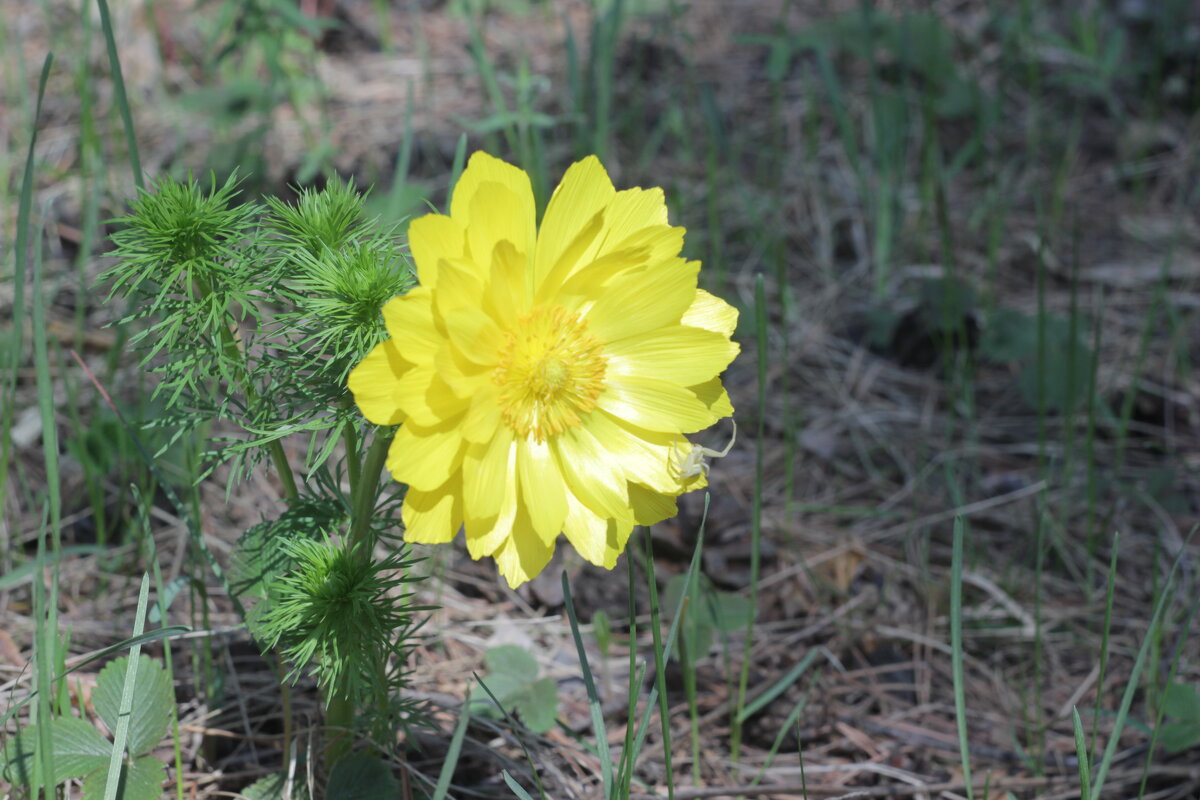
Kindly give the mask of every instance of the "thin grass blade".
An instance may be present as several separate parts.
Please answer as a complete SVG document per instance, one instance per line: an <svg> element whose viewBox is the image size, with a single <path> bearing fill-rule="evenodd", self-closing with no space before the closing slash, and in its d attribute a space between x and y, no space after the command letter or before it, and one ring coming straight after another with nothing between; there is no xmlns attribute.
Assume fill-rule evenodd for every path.
<svg viewBox="0 0 1200 800"><path fill-rule="evenodd" d="M131 647L121 699L117 727L114 733L114 745L105 787L104 800L116 800L118 792L129 730L141 643L139 642ZM143 634L148 607L150 576L144 573L141 582L134 624L134 637Z"/></svg>

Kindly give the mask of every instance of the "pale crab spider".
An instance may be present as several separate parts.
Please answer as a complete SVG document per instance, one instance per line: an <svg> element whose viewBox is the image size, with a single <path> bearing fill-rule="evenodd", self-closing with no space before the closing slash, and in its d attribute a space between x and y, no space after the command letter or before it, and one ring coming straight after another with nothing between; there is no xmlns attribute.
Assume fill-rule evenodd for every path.
<svg viewBox="0 0 1200 800"><path fill-rule="evenodd" d="M737 430L735 421L731 420L733 427L732 438L725 448L719 451L693 443L684 456L680 453L681 445L676 444L672 453L671 464L675 471L678 479L682 482L703 475L707 476L710 470L710 465L704 458L722 458L728 455L735 443Z"/></svg>

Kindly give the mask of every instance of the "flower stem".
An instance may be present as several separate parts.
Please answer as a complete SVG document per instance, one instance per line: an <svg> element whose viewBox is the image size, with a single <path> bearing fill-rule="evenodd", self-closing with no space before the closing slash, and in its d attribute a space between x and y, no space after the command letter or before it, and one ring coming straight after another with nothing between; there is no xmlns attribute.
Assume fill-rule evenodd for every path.
<svg viewBox="0 0 1200 800"><path fill-rule="evenodd" d="M389 447L395 432L394 428L378 428L360 469L357 435L352 424L348 422L343 431L347 449L347 459L351 489L351 521L347 539L347 547L352 550L363 544L357 557L369 559L371 548L369 540L370 525L374 512L379 480L386 461ZM325 766L328 771L340 757L349 751L352 739L349 733L354 721L354 700L348 686L331 687L326 699L326 711L325 715L327 742L325 752Z"/></svg>
<svg viewBox="0 0 1200 800"><path fill-rule="evenodd" d="M331 688L327 697L325 718L326 726L326 744L324 757L326 772L330 772L338 759L349 751L352 739L349 733L353 723L354 711L352 699L341 687Z"/></svg>
<svg viewBox="0 0 1200 800"><path fill-rule="evenodd" d="M346 461L352 498L356 495L360 481L361 467L357 433L353 420L346 420L343 430L343 436L346 452ZM343 400L343 407L349 407L352 402L348 397Z"/></svg>
<svg viewBox="0 0 1200 800"><path fill-rule="evenodd" d="M352 499L352 518L348 541L351 547L367 541L376 500L378 484L387 456L389 447L395 433L394 429L378 429L367 453Z"/></svg>

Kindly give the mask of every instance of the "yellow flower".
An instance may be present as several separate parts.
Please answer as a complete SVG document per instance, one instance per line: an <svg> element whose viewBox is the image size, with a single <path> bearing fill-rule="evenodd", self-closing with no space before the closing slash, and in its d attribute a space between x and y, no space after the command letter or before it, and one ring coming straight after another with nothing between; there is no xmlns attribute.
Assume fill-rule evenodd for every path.
<svg viewBox="0 0 1200 800"><path fill-rule="evenodd" d="M539 231L529 177L522 170L483 153L475 153L454 190L450 216L430 214L411 222L409 237L420 286L386 303L382 311L390 338L376 347L351 373L348 383L365 418L379 425L400 425L385 464L395 479L409 485L402 512L409 542L446 543L463 527L472 558L491 556L513 588L537 575L549 560L560 532L589 562L612 569L635 524L651 524L676 514L675 496L706 484L685 434L698 432L733 412L718 376L739 351L731 338L738 312L696 285L700 263L679 258L685 229L670 226L661 189L616 191L600 162L592 156L571 166L550 200Z"/></svg>

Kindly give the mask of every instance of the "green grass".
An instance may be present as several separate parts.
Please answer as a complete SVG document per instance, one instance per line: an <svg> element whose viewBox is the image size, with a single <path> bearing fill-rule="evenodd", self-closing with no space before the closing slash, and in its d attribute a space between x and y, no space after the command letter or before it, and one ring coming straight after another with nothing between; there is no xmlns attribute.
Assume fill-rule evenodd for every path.
<svg viewBox="0 0 1200 800"><path fill-rule="evenodd" d="M988 602L962 579L965 571L989 575L1035 620L1032 639L1004 647L1001 680L1022 698L1013 733L1026 764L1042 772L1050 744L1068 735L1078 757L1081 794L1099 799L1113 770L1122 734L1141 726L1152 733L1139 797L1151 791L1165 675L1196 681L1197 651L1169 633L1184 619L1175 553L1147 556L1167 518L1183 518L1144 477L1154 468L1194 482L1179 441L1146 435L1143 404L1157 392L1180 425L1195 365L1189 337L1198 315L1177 302L1195 283L1171 278L1171 268L1195 251L1186 224L1194 199L1195 148L1146 145L1121 138L1139 125L1187 137L1197 112L1169 93L1175 61L1169 2L1146 29L1117 26L1099 7L1069 12L1055 4L979 2L982 35L931 15L895 14L863 2L841 16L810 19L785 9L770 29L736 32L729 68L757 70L742 84L756 99L733 97L676 3L600 2L586 25L555 16L550 4L519 23L558 30L563 69L540 74L537 58L499 52L491 31L517 13L497 3L457 18L480 107L462 119L448 170L428 129L435 70L443 55L419 31L412 35L425 74L412 81L375 208L398 219L453 186L470 150L482 145L529 170L540 209L565 163L593 152L620 170L618 185L665 186L674 223L688 227L688 253L705 262L702 282L743 309L738 337L758 358L741 358L730 380L754 457L714 467L713 492L742 502L750 616L717 656L682 652L682 692L668 684L667 667L689 606L663 609L649 539L629 577L629 719L619 754L613 749L568 586L566 609L586 685L592 751L606 798L639 792L638 756L656 738L668 797L715 778L700 756L715 747L732 773L766 783L791 729L809 726L815 696L839 671L816 667L817 647L761 669L753 655L771 652L763 614L778 614L783 588L768 581L784 556L797 566L796 593L812 591L810 615L828 614L869 579L836 590L802 561L843 538L865 542L867 577L903 564L937 620L924 632L951 647L939 700L952 709L965 794L974 797L989 766L977 754L976 712L996 712L996 699L970 694L987 632L976 612ZM6 495L4 537L37 528L37 555L11 546L0 588L28 598L36 624L28 708L37 721L63 710L63 662L75 644L61 640L59 564L135 538L142 544L142 565L161 598L168 554L152 549L151 512L157 503L186 527L191 555L184 566L196 626L207 627L229 588L202 524L207 500L190 483L203 469L194 457L175 475L164 470L155 436L140 428L159 414L145 399L151 387L122 360L124 329L102 378L90 379L55 341L52 286L76 293L70 348L82 355L95 310L87 303L108 217L121 213L128 198L109 195L129 177L141 188L145 97L168 104L183 128L201 116L164 87L126 86L121 43L104 0L50 34L55 51L73 55L54 72L47 58L36 93L19 59L2 87L27 147L19 184L13 163L0 163L0 203L18 195L12 268L13 323L0 356L0 485ZM304 59L322 57L308 20L285 17L255 29L228 3L200 21L212 51L180 65L203 78L220 113L212 152L191 157L218 170L264 162L271 116L278 109L317 107L284 174L317 182L332 172L330 93ZM1100 688L1121 679L1119 700L1094 690L1061 721L1045 710L1064 678L1047 657L1065 645L1059 607L1067 602L1080 611L1071 633L1098 664ZM47 245L41 190L74 180L80 247L68 269ZM855 331L881 318L897 324L915 303L933 363L906 364L896 338L872 344ZM60 127L65 112L76 142L70 174L55 173L35 153L46 91ZM1140 286L1109 285L1095 279L1102 235L1135 267L1156 266L1158 274ZM1005 472L1047 488L1031 501L956 517L952 511L1007 492L989 488ZM450 781L474 728L465 709L457 715L433 796L456 796ZM209 643L174 654L200 694L212 692L218 654ZM1010 312L1028 320L1026 350L995 357L984 342ZM36 405L43 435L38 458L14 450L10 433L24 406ZM728 730L717 736L702 725L720 658L728 685ZM385 52L399 51L400 17L376 2L371 15ZM67 541L62 519L84 506L96 523L96 544ZM1166 238L1150 247L1120 227L1140 215L1165 220ZM119 431L106 460L84 458L90 431ZM764 744L748 732L773 702L786 707ZM102 84L82 43L102 40L111 83ZM239 113L230 93L247 78L267 86ZM646 40L670 54L661 74L631 43ZM636 701L648 664L655 665L647 706ZM1101 153L1093 137L1119 130L1113 153ZM62 493L81 466L84 498ZM410 19L418 27L439 11L414 7ZM13 44L15 29L0 14L0 40ZM115 396L112 412L92 391L102 385ZM1147 630L1130 648L1127 619ZM649 608L638 609L634 590L649 587ZM175 769L188 768L176 732ZM701 573L698 545L688 580ZM78 108L60 110L67 90Z"/></svg>

